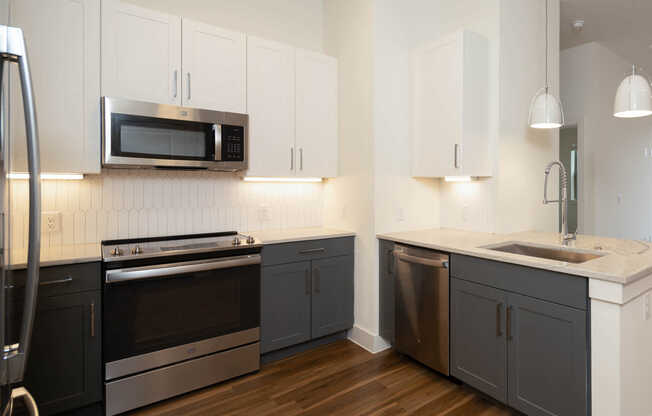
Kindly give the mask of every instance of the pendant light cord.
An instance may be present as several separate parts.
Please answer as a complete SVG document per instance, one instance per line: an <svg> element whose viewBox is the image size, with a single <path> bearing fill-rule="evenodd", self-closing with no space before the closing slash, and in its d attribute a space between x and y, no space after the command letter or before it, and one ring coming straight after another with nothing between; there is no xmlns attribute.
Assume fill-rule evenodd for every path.
<svg viewBox="0 0 652 416"><path fill-rule="evenodd" d="M546 63L545 71L545 75L546 79L545 84L546 92L548 92L549 85L548 76L548 52L549 47L548 42L548 0L546 0L545 3L546 11L545 32L545 65Z"/></svg>

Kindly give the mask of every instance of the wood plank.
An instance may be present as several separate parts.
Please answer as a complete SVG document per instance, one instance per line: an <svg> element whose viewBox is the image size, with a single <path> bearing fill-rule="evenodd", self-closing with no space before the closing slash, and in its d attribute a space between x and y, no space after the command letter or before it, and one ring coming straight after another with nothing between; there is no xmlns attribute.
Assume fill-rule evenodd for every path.
<svg viewBox="0 0 652 416"><path fill-rule="evenodd" d="M433 415L447 416L474 415L491 416L512 416L518 413L494 402L466 387L456 385L447 378L391 350L374 355L345 339L286 359L263 366L260 372L232 380L131 412L130 416L182 416L214 415L233 416L255 415L314 416L329 415L384 416Z"/></svg>

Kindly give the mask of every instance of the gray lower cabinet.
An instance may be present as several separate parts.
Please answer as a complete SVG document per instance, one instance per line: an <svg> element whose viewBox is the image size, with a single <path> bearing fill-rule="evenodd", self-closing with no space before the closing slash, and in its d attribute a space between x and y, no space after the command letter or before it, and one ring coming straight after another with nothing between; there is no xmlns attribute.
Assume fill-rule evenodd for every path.
<svg viewBox="0 0 652 416"><path fill-rule="evenodd" d="M451 374L466 383L502 402L507 402L507 348L504 322L507 300L507 294L503 291L453 278L451 284Z"/></svg>
<svg viewBox="0 0 652 416"><path fill-rule="evenodd" d="M510 317L512 332L508 347L509 378L509 405L531 416L570 415L587 415L587 334L586 313L580 310L516 294L509 294Z"/></svg>
<svg viewBox="0 0 652 416"><path fill-rule="evenodd" d="M312 326L311 333L313 338L317 338L348 329L353 326L353 307L354 301L353 296L354 292L353 287L353 255L348 255L312 261Z"/></svg>
<svg viewBox="0 0 652 416"><path fill-rule="evenodd" d="M49 415L70 411L102 401L101 360L101 313L102 309L100 285L101 279L100 263L85 263L41 268L37 307L30 350L24 380L24 384L36 400L41 415ZM24 270L13 270L8 272L12 290L16 291L16 303L12 306L10 319L16 323L21 321L24 285L26 277Z"/></svg>
<svg viewBox="0 0 652 416"><path fill-rule="evenodd" d="M487 394L530 416L575 416L588 414L588 374L587 311L459 279L453 278L451 284L451 327L452 375Z"/></svg>
<svg viewBox="0 0 652 416"><path fill-rule="evenodd" d="M262 272L261 299L261 353L272 351L307 341L311 338L311 264L310 261L264 267Z"/></svg>
<svg viewBox="0 0 652 416"><path fill-rule="evenodd" d="M263 258L261 296L261 353L263 354L299 344L349 329L353 326L354 275L353 237L338 238L269 245L264 247L262 254Z"/></svg>
<svg viewBox="0 0 652 416"><path fill-rule="evenodd" d="M395 267L393 251L394 249L394 243L386 240L380 240L379 245L379 275L380 279L379 286L380 332L381 337L392 344L395 344Z"/></svg>
<svg viewBox="0 0 652 416"><path fill-rule="evenodd" d="M39 299L32 340L31 350L25 376L24 384L33 395L39 406L41 414L48 415L85 406L102 400L101 384L100 343L100 324L101 296L99 291L48 297Z"/></svg>

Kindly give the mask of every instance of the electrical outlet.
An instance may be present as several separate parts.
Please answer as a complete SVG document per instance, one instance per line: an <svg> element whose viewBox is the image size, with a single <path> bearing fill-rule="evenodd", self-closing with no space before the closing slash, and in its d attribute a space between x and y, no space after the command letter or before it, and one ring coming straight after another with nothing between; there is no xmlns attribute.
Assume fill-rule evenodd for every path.
<svg viewBox="0 0 652 416"><path fill-rule="evenodd" d="M271 221L271 211L269 205L265 204L260 204L258 212L259 220L264 221Z"/></svg>
<svg viewBox="0 0 652 416"><path fill-rule="evenodd" d="M645 320L650 320L651 316L650 305L650 293L649 293L645 295Z"/></svg>
<svg viewBox="0 0 652 416"><path fill-rule="evenodd" d="M61 212L44 212L42 215L42 229L44 233L55 233L61 230Z"/></svg>
<svg viewBox="0 0 652 416"><path fill-rule="evenodd" d="M405 219L404 209L402 207L398 207L396 211L396 217L398 222L403 222Z"/></svg>

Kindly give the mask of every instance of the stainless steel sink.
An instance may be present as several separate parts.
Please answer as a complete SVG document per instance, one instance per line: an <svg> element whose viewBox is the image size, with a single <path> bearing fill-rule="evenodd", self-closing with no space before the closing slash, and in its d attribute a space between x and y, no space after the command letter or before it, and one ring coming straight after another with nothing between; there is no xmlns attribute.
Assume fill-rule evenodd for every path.
<svg viewBox="0 0 652 416"><path fill-rule="evenodd" d="M513 242L509 242L501 245L482 247L487 249L497 251L521 255L560 261L579 264L604 256L606 254L601 254L565 248L548 247L536 246L523 243Z"/></svg>

